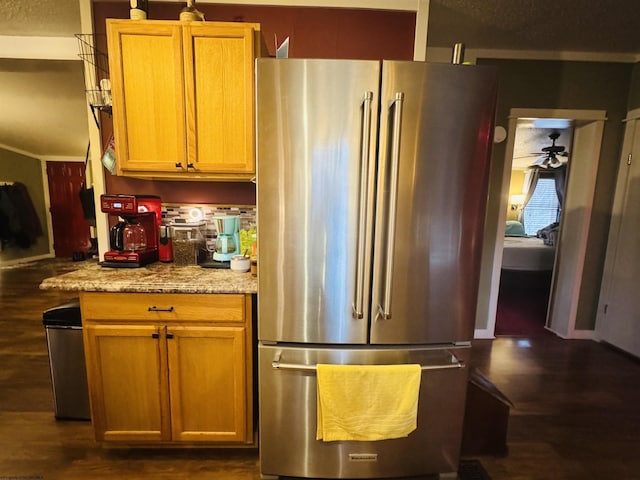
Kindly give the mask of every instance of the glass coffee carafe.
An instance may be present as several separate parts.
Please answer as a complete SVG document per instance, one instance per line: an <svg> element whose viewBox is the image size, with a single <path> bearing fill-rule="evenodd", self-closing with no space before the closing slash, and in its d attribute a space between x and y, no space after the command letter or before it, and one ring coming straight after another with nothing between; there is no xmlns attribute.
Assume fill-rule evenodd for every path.
<svg viewBox="0 0 640 480"><path fill-rule="evenodd" d="M213 258L216 261L229 262L233 256L239 253L240 245L238 232L239 226L239 216L215 216L214 222L217 232L217 236Z"/></svg>
<svg viewBox="0 0 640 480"><path fill-rule="evenodd" d="M236 244L235 236L232 234L219 233L217 238L215 252L222 255L235 254L238 246Z"/></svg>
<svg viewBox="0 0 640 480"><path fill-rule="evenodd" d="M136 219L132 219L127 222L124 228L122 236L123 238L123 251L136 252L144 251L147 247L147 238L145 229Z"/></svg>

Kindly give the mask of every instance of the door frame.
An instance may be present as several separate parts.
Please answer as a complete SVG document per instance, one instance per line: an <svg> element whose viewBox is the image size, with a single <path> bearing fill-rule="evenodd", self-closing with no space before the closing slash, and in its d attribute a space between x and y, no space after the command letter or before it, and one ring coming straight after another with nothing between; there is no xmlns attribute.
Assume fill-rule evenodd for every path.
<svg viewBox="0 0 640 480"><path fill-rule="evenodd" d="M584 254L587 244L587 234L590 223L597 171L599 162L606 111L598 110L545 109L525 108L510 108L507 142L501 180L500 198L498 211L488 211L487 215L499 218L495 230L489 233L495 236L493 260L490 276L490 286L486 328L475 330L474 338L494 338L504 238L505 224L507 212L509 186L515 142L516 125L519 118L549 118L568 119L574 122L574 140L572 151L586 147L583 143L588 143L589 156L569 167L569 179L573 176L580 179L581 183L572 185L569 180L565 197L565 212L577 205L581 211L574 224L581 234L575 238L574 253L570 255L562 255L562 240L568 236L560 230L560 241L557 249L554 267L546 328L562 338L593 338L594 330L575 330L575 323L584 263ZM587 135L576 135L576 129L593 124L592 132ZM555 293L562 281L565 287L562 298Z"/></svg>
<svg viewBox="0 0 640 480"><path fill-rule="evenodd" d="M629 335L629 331L619 327L624 323L613 313L612 317L616 319L613 326L607 316L612 314L608 311L608 307L612 302L612 296L615 291L615 270L618 253L618 244L627 204L627 198L633 174L631 167L633 161L632 158L636 152L640 152L640 107L627 112L626 118L622 120L625 124L624 137L619 162L619 169L616 179L615 194L613 202L610 227L607 242L607 249L604 266L596 319L595 332L596 340L607 342L620 348L620 340L627 338L623 349L635 355L640 351L640 340L633 341Z"/></svg>

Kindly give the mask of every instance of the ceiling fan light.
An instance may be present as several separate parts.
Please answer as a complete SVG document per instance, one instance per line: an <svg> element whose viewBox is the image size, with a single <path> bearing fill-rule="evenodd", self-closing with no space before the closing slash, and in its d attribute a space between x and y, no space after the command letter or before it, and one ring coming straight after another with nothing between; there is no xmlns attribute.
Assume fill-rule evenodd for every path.
<svg viewBox="0 0 640 480"><path fill-rule="evenodd" d="M566 129L570 127L572 123L571 119L553 118L539 118L533 120L533 124L534 128L555 129Z"/></svg>

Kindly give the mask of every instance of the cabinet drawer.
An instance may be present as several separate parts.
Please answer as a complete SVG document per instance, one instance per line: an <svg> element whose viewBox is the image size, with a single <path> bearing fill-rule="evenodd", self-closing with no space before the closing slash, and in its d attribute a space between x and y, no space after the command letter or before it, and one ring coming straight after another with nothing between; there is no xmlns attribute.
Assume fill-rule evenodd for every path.
<svg viewBox="0 0 640 480"><path fill-rule="evenodd" d="M239 294L157 294L135 293L111 293L81 292L80 298L83 320L97 320L160 321L164 322L177 321L235 322L243 323L245 319L245 295Z"/></svg>

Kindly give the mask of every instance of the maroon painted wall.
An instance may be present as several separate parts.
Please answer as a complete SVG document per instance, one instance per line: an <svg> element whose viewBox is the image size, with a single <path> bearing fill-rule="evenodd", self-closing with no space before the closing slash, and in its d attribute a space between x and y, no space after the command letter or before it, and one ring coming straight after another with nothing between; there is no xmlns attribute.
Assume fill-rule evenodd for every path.
<svg viewBox="0 0 640 480"><path fill-rule="evenodd" d="M290 37L289 56L295 58L334 58L411 60L413 56L413 47L415 31L415 12L354 9L206 4L197 4L197 8L203 12L207 21L235 21L260 23L267 50L271 56L275 55L275 37L280 44L286 37ZM166 203L207 203L237 205L255 205L255 184L246 182L207 182L155 181L113 176L106 171L106 192L111 193L130 193L159 195ZM105 34L105 18L129 18L129 2L99 1L94 3L94 30L98 37ZM150 3L148 19L177 20L185 2L165 3ZM104 145L111 133L111 119L102 113L102 132ZM106 49L106 42L100 43L98 48Z"/></svg>

